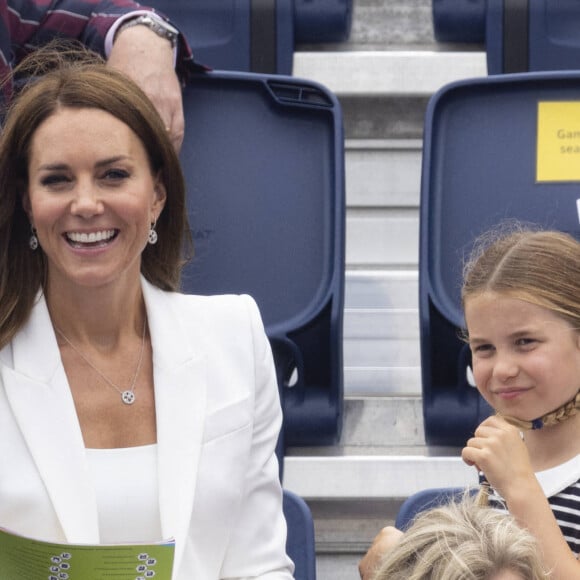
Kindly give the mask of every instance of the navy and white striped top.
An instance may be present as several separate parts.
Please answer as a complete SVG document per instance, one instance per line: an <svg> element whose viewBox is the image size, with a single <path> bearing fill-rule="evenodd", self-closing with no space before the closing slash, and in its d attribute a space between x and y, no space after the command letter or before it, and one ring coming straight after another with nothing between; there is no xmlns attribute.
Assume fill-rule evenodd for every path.
<svg viewBox="0 0 580 580"><path fill-rule="evenodd" d="M571 550L578 556L580 552L580 455L556 467L535 474L548 499L558 524ZM492 489L489 498L489 506L507 512L504 500Z"/></svg>

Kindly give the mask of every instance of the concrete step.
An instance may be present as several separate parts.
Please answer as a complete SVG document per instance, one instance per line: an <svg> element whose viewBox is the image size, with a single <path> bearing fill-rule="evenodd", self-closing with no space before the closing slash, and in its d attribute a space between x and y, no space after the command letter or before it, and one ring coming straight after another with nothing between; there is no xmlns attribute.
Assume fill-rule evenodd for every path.
<svg viewBox="0 0 580 580"><path fill-rule="evenodd" d="M318 580L359 580L357 564L383 526L394 524L397 513L405 497L416 491L431 487L462 486L477 486L477 478L474 468L468 468L455 456L439 456L434 457L422 456L353 456L323 460L313 457L287 457L285 463L284 486L304 496L312 512L314 521ZM353 494L353 481L356 481L357 489Z"/></svg>
<svg viewBox="0 0 580 580"><path fill-rule="evenodd" d="M421 166L421 140L356 140L346 141L345 150L345 170L347 203L346 226L346 269L417 269L418 261L419 201Z"/></svg>
<svg viewBox="0 0 580 580"><path fill-rule="evenodd" d="M341 441L335 446L289 448L285 459L284 485L309 500L342 499L385 499L403 498L419 490L429 487L464 485L474 481L475 471L465 466L460 458L460 449L454 448L426 446L424 439L421 396L375 397L358 398L350 397L345 400L344 426Z"/></svg>
<svg viewBox="0 0 580 580"><path fill-rule="evenodd" d="M313 80L324 85L340 97L413 96L430 96L446 84L463 79L487 75L486 54L481 51L395 50L343 50L339 51L294 52L293 76Z"/></svg>
<svg viewBox="0 0 580 580"><path fill-rule="evenodd" d="M422 149L422 139L347 139L345 143L345 182L347 206L351 208L365 208L370 209L379 207L404 208L419 208ZM367 111L368 122L373 123L377 120ZM386 112L377 111L382 117Z"/></svg>
<svg viewBox="0 0 580 580"><path fill-rule="evenodd" d="M421 149L421 140L346 140L347 223L346 238L346 280L344 326L345 392L350 396L416 395L420 393L420 364L418 318L418 274L419 200Z"/></svg>
<svg viewBox="0 0 580 580"><path fill-rule="evenodd" d="M427 455L428 449L423 455L370 455L365 451L365 455L294 456L290 455L285 458L284 477L284 486L310 501L345 500L360 500L375 499L382 500L403 499L416 492L427 488L453 486L477 485L477 475L474 469L467 467L459 457L459 450L454 450L454 455L444 456L441 450L431 450L437 455Z"/></svg>
<svg viewBox="0 0 580 580"><path fill-rule="evenodd" d="M318 580L358 580L358 563L381 528L386 525L392 525L402 502L412 493L429 487L466 486L477 486L477 475L474 468L467 467L460 459L460 449L427 447L423 435L421 397L373 397L369 398L348 398L345 402L345 422L342 440L337 446L313 448L290 448L285 459L284 472L284 486L305 498L314 517Z"/></svg>
<svg viewBox="0 0 580 580"><path fill-rule="evenodd" d="M344 319L345 401L344 429L341 441L336 446L289 449L285 460L284 485L307 499L315 519L318 580L359 580L357 564L378 531L386 524L392 524L404 497L427 487L475 485L477 481L475 470L464 465L460 458L460 449L428 447L424 441L421 396L418 307L418 249L421 155L424 115L429 98L444 85L462 79L487 75L483 47L440 46L434 39L431 18L431 0L354 0L352 33L348 42L332 46L300 46L294 56L294 75L322 83L337 94L343 110L346 139L345 148L347 206L345 315Z"/></svg>
<svg viewBox="0 0 580 580"><path fill-rule="evenodd" d="M309 505L314 516L317 560L317 580L360 580L357 567L359 561L370 545L375 535L383 526L393 524L400 502L393 500L382 501L381 500L352 501L344 500L310 501Z"/></svg>
<svg viewBox="0 0 580 580"><path fill-rule="evenodd" d="M346 395L350 397L400 395L420 396L420 358L417 301L418 284L416 271L366 271L349 270L346 274L344 325L344 379Z"/></svg>
<svg viewBox="0 0 580 580"><path fill-rule="evenodd" d="M352 0L352 26L349 39L337 46L344 47L358 47L363 46L374 49L392 46L398 47L405 46L419 46L430 47L436 45L433 33L431 0ZM320 45L312 45L315 49L320 49Z"/></svg>
<svg viewBox="0 0 580 580"><path fill-rule="evenodd" d="M347 214L346 219L346 254L347 270L360 269L399 269L416 270L418 263L418 228L421 168L422 141L418 139L347 139L345 143L345 170Z"/></svg>

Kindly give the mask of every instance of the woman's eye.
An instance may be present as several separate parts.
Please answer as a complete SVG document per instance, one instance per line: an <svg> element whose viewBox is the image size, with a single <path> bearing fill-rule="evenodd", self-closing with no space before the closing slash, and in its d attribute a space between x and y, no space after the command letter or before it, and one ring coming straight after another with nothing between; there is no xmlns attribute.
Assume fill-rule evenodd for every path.
<svg viewBox="0 0 580 580"><path fill-rule="evenodd" d="M104 179L110 180L114 180L118 181L123 180L129 177L130 175L128 171L121 169L109 169L103 174Z"/></svg>
<svg viewBox="0 0 580 580"><path fill-rule="evenodd" d="M51 175L48 175L41 178L40 182L42 186L47 187L55 186L66 183L69 181L68 177L64 175L60 174L55 174Z"/></svg>

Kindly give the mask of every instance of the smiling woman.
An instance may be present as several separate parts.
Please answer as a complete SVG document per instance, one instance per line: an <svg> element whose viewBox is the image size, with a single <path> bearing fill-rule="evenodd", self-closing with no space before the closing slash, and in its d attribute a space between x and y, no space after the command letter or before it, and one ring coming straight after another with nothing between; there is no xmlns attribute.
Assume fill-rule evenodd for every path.
<svg viewBox="0 0 580 580"><path fill-rule="evenodd" d="M137 136L125 123L104 110L62 107L39 126L31 141L28 169L28 189L23 198L23 203L48 263L46 290L50 302L71 292L76 292L75 285L97 288L111 283L128 285L123 292L134 293L139 281L142 254L148 242L149 234L160 215L166 199L165 187L159 175L152 174L145 148Z"/></svg>
<svg viewBox="0 0 580 580"><path fill-rule="evenodd" d="M22 90L9 110L0 147L0 457L0 526L47 541L77 543L120 543L176 539L172 580L246 577L290 580L293 566L285 552L286 531L275 450L282 419L272 355L255 302L247 296L186 296L178 292L181 265L190 253L191 244L185 208L185 187L178 157L157 111L138 87L90 53L72 53L73 60L63 58L63 52L38 51L24 66L43 71Z"/></svg>

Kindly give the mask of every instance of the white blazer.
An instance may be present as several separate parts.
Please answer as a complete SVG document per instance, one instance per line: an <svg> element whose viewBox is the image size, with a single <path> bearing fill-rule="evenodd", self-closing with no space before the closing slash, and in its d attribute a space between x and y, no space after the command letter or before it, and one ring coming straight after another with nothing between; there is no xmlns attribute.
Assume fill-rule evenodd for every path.
<svg viewBox="0 0 580 580"><path fill-rule="evenodd" d="M292 578L293 565L285 553L286 526L282 511L282 494L278 479L278 467L274 450L281 423L281 413L271 352L255 302L247 296L199 297L161 291L143 280L142 284L152 340L157 423L159 500L163 538L172 537L177 541L173 580L215 580L221 578L260 578L287 580ZM89 474L81 431L44 298L40 296L26 325L0 353L0 526L49 541L77 543L99 543L99 531L96 497Z"/></svg>

